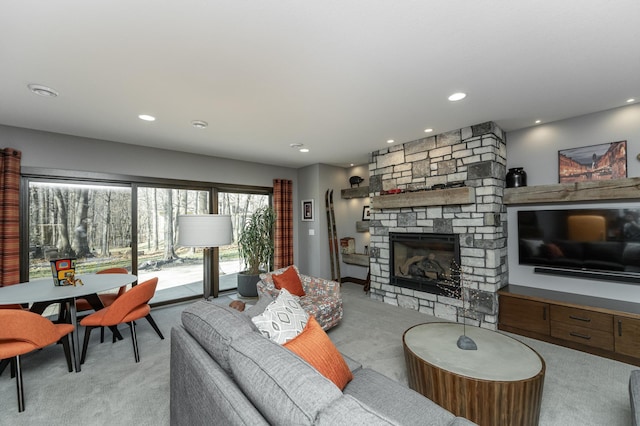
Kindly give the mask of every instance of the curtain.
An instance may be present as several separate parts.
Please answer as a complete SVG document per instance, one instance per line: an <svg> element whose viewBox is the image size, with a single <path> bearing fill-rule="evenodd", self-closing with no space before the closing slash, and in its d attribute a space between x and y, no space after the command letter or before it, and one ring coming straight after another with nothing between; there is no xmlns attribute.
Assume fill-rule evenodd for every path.
<svg viewBox="0 0 640 426"><path fill-rule="evenodd" d="M292 188L292 181L281 179L274 179L274 192L273 203L276 214L275 238L274 269L277 269L288 266L294 263L293 256L293 211Z"/></svg>
<svg viewBox="0 0 640 426"><path fill-rule="evenodd" d="M1 151L2 155L0 167L0 286L20 283L19 250L19 205L21 152L11 148L6 148Z"/></svg>

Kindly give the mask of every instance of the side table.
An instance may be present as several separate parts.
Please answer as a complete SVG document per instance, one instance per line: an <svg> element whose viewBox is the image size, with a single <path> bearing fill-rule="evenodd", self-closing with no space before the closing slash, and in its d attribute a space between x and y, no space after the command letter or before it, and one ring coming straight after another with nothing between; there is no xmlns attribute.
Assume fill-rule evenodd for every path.
<svg viewBox="0 0 640 426"><path fill-rule="evenodd" d="M466 335L472 338L478 346L478 350L460 350L456 344L458 337L463 334L463 324L437 322L417 325L407 330L402 337L410 387L456 415L464 417L480 425L512 425L517 426L538 425L545 370L544 360L531 348L519 341L500 333L472 326L466 326Z"/></svg>

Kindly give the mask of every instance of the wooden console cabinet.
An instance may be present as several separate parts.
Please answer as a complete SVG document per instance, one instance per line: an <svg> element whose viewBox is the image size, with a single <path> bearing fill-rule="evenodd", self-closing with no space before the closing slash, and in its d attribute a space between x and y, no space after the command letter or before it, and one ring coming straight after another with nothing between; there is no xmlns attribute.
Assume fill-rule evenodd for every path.
<svg viewBox="0 0 640 426"><path fill-rule="evenodd" d="M545 341L578 350L640 366L640 304L601 298L519 286L509 285L498 292L499 298L499 320L498 329Z"/></svg>

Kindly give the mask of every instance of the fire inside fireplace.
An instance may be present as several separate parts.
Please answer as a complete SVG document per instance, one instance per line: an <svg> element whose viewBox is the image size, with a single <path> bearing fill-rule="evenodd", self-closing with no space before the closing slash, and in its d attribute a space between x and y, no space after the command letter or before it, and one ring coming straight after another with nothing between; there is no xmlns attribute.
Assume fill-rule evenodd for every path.
<svg viewBox="0 0 640 426"><path fill-rule="evenodd" d="M454 288L459 285L459 270L460 260L459 239L457 235L451 234L403 233L390 233L390 256L391 262L390 283L397 286L440 295L447 294L447 289Z"/></svg>

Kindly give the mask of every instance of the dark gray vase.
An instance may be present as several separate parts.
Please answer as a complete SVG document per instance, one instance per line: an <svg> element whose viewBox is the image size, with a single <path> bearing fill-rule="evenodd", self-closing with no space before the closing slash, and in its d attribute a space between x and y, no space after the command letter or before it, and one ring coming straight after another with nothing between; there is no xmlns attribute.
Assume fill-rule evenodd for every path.
<svg viewBox="0 0 640 426"><path fill-rule="evenodd" d="M252 275L248 274L238 273L237 278L237 290L239 295L243 297L257 297L257 284L260 279L258 275Z"/></svg>

